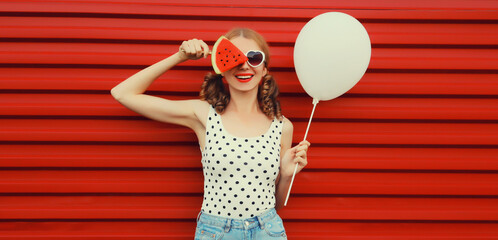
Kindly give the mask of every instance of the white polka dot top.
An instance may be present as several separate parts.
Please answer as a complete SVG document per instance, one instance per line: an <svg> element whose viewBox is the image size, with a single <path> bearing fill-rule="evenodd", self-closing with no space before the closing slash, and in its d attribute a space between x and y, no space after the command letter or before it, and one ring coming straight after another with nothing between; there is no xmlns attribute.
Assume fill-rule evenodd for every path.
<svg viewBox="0 0 498 240"><path fill-rule="evenodd" d="M204 177L204 197L202 211L209 214L228 218L241 219L257 216L267 210L275 207L275 183L280 167L280 145L283 122L276 119L272 121L270 128L261 136L246 138L233 136L224 129L220 115L210 106L206 128L206 145L202 152L202 161Z"/></svg>

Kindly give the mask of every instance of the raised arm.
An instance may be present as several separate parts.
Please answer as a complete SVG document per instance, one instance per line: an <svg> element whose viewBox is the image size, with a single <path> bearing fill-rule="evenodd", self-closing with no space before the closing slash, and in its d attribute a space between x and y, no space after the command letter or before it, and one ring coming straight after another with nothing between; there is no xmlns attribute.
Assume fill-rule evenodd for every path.
<svg viewBox="0 0 498 240"><path fill-rule="evenodd" d="M146 90L157 78L176 65L190 59L195 60L208 55L209 51L208 45L201 40L193 39L188 41L184 41L180 47L178 52L142 70L120 83L111 90L112 96L123 105L129 109L137 113L154 120L186 126L195 130L201 126L199 111L206 103L199 100L179 100L175 101L144 94Z"/></svg>

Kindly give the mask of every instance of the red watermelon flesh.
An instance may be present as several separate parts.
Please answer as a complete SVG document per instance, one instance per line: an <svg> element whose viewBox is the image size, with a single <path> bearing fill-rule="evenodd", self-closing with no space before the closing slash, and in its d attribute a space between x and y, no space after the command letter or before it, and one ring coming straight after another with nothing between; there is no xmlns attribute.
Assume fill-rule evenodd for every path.
<svg viewBox="0 0 498 240"><path fill-rule="evenodd" d="M248 60L244 53L225 37L221 36L216 42L213 47L211 57L212 64L214 69L217 74L220 74L227 71L236 66L242 64Z"/></svg>

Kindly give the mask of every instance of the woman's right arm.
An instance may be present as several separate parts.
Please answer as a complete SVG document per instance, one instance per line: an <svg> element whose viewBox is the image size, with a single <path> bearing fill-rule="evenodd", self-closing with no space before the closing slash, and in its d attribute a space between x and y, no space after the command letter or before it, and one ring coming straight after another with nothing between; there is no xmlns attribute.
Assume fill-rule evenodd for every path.
<svg viewBox="0 0 498 240"><path fill-rule="evenodd" d="M154 120L181 125L195 129L199 123L199 118L196 114L196 109L205 105L198 100L179 100L175 101L144 94L147 89L157 78L176 65L189 59L200 59L202 56L207 57L210 48L202 40L192 39L194 40L184 41L180 47L178 52L142 70L120 83L111 90L112 96L123 105L129 109L137 113Z"/></svg>

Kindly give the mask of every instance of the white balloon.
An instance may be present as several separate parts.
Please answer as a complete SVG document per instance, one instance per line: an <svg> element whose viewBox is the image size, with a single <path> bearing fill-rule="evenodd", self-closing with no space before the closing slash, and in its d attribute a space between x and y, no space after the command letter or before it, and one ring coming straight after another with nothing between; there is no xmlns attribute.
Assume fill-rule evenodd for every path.
<svg viewBox="0 0 498 240"><path fill-rule="evenodd" d="M369 37L367 32L361 23L353 17L344 13L336 12L329 12L317 16L310 20L302 29L297 38L294 49L294 63L296 72L301 85L308 94L315 99L324 101L338 97L352 88L361 78L364 74L369 64L371 55L371 46Z"/></svg>

